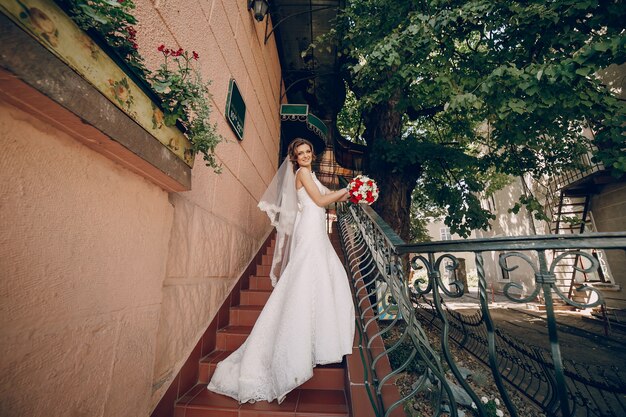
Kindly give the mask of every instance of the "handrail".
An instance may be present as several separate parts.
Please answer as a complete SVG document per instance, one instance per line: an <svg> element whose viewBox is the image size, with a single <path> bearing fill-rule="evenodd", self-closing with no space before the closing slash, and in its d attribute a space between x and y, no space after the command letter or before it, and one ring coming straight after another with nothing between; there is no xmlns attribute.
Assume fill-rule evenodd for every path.
<svg viewBox="0 0 626 417"><path fill-rule="evenodd" d="M483 251L506 250L532 250L565 249L575 247L581 249L593 249L601 247L605 249L626 249L626 232L605 232L603 233L587 233L563 235L541 235L500 237L459 240L410 244L404 244L397 247L398 253L440 252L462 252L479 250Z"/></svg>
<svg viewBox="0 0 626 417"><path fill-rule="evenodd" d="M598 398L577 398L570 393L573 388L578 396L582 390L575 388L588 379L572 378L573 374L565 368L558 340L554 301L558 300L577 308L593 307L603 303L602 293L583 284L577 285L576 292L589 295L585 302L573 301L558 287L555 270L566 257L572 254L584 259L589 266L573 266L579 271L589 273L598 268L597 260L586 249L626 249L626 233L589 233L573 235L524 236L406 244L371 207L362 205L342 205L339 210L339 222L342 238L351 240L343 247L353 255L349 273L355 278L356 303L364 336L371 321L381 321L391 309L397 312L391 324L372 337L387 334L401 316L406 324L401 339L369 362L372 370L381 356L393 352L402 341L410 341L412 351L408 360L388 375L379 375L373 371L375 391L379 395L383 384L405 369L411 361L417 361L423 371L412 391L394 404L384 404L381 397L371 403L377 416L387 416L403 402L409 401L428 386L433 392L435 416L445 411L452 416L460 415L455 392L465 391L471 398L479 416L489 415L473 389L465 380L451 353L449 340L460 343L472 334L466 333L456 339L450 335L457 326L468 327L448 312L443 297L459 298L464 294L463 284L458 281L450 282L450 289L444 285L441 269L456 270L459 264L454 252L474 252L479 283L480 326L484 326L484 361L490 366L496 387L510 415L516 417L517 413L503 380L515 382L515 377L501 370L502 361L511 360L514 351L529 351L514 344L511 338L496 328L488 307L488 295L484 253L498 251L499 255L498 268L511 272L519 266L508 267L506 259L515 258L526 265L534 276L534 288L526 289L513 280L504 286L503 293L511 302L524 303L535 300L540 296L545 304L550 345L550 352L533 354L530 360L547 357L535 365L527 365L534 373L543 372L541 379L547 381L546 392L538 393L546 398L539 404L549 416L603 416L603 410L626 410L621 401L624 389L601 383L590 385L605 404L598 403ZM441 331L441 355L435 352L423 330L419 318L420 300L429 300L433 320L437 318ZM403 260L407 254L413 254L410 267L426 271L428 280L409 283ZM370 299L379 293L382 287L390 294L370 303ZM557 249L562 253L549 261L545 251ZM445 363L455 377L449 381L443 371ZM504 349L511 349L506 359L499 356ZM354 262L355 255L361 259Z"/></svg>

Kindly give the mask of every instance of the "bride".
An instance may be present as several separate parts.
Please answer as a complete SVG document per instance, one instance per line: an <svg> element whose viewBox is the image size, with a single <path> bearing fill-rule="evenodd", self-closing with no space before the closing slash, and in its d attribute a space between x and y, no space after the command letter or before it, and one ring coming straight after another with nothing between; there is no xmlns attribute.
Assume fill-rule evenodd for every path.
<svg viewBox="0 0 626 417"><path fill-rule="evenodd" d="M262 211L266 211L277 230L277 242L270 275L274 289L249 336L243 345L218 365L208 386L209 390L232 397L242 403L264 400L270 402L276 398L280 404L288 393L311 378L315 365L341 362L344 355L351 353L355 326L354 308L346 273L329 240L326 228L324 206L349 199L347 190L330 191L319 182L311 170L311 164L314 159L313 148L310 142L297 138L289 145L288 154L258 205Z"/></svg>

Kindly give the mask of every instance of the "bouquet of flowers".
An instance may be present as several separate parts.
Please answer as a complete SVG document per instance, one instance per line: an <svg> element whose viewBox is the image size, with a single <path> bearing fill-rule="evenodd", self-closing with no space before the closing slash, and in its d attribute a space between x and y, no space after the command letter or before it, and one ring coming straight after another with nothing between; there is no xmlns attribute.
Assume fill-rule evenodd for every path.
<svg viewBox="0 0 626 417"><path fill-rule="evenodd" d="M349 201L353 203L365 203L370 205L378 199L379 193L378 187L375 181L364 175L359 175L351 180L347 188L350 195Z"/></svg>

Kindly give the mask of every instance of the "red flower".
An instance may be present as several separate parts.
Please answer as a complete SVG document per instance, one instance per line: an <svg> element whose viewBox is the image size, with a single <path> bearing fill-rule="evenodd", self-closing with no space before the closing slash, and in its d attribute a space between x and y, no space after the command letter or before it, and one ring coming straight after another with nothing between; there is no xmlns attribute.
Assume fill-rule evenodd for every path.
<svg viewBox="0 0 626 417"><path fill-rule="evenodd" d="M181 56L183 53L183 49L181 48L180 47L177 51L172 53L173 56Z"/></svg>
<svg viewBox="0 0 626 417"><path fill-rule="evenodd" d="M165 46L166 45L162 44L157 48L158 51L163 52L164 52L165 48Z"/></svg>
<svg viewBox="0 0 626 417"><path fill-rule="evenodd" d="M196 51L192 51L193 57L194 60L198 60L199 56L199 55Z"/></svg>

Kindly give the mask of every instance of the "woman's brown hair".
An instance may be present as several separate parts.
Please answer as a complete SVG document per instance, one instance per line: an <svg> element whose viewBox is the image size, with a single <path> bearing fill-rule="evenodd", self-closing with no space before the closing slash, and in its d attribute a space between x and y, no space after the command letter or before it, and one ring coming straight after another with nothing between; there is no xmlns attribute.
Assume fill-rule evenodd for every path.
<svg viewBox="0 0 626 417"><path fill-rule="evenodd" d="M289 144L288 149L288 155L292 163L294 172L297 171L298 167L296 151L297 147L298 147L304 144L308 145L310 147L312 154L312 162L316 161L315 160L315 153L314 148L311 142L305 139L301 138L296 138Z"/></svg>

